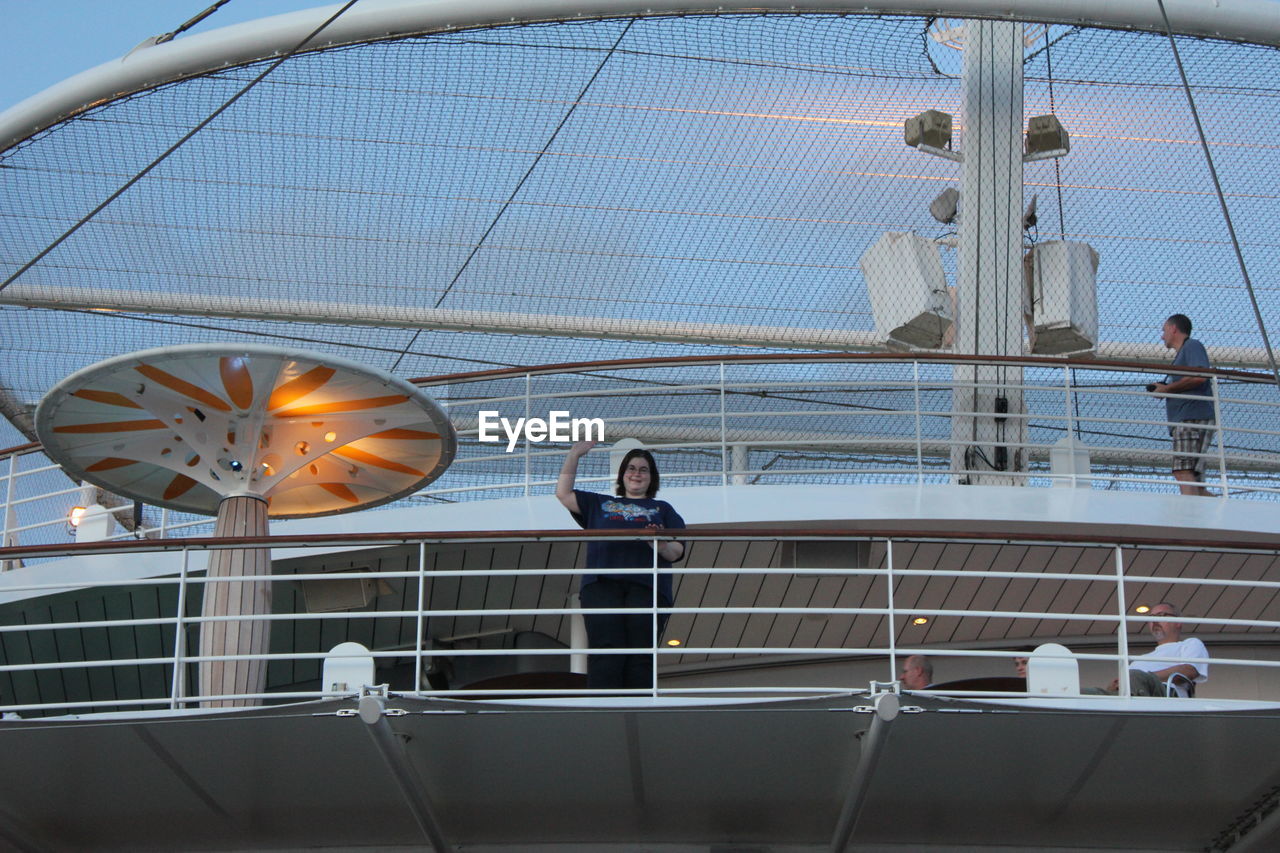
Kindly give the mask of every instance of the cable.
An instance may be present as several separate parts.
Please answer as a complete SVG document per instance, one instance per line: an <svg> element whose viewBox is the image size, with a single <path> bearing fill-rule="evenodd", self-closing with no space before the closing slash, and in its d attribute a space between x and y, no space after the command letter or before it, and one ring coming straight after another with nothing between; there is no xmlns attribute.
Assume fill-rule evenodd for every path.
<svg viewBox="0 0 1280 853"><path fill-rule="evenodd" d="M148 165L138 172L90 212L0 284L0 292L31 268L79 230L85 224L123 194L253 88L281 64L292 57L359 0L349 0L339 10L285 54L278 59Z"/></svg>
<svg viewBox="0 0 1280 853"><path fill-rule="evenodd" d="M1061 158L1055 157L1053 161L1055 173L1055 183L1059 215L1060 239L1066 240L1064 215L1062 185L1060 167ZM1050 114L1056 115L1056 106L1053 79L1049 33L1046 28L1046 36L1045 54L1047 73Z"/></svg>
<svg viewBox="0 0 1280 853"><path fill-rule="evenodd" d="M189 29L202 21L211 15L223 6L230 2L230 0L218 0L214 4L196 16L192 18L173 31L165 34L157 38L155 44L161 44L173 40L173 38Z"/></svg>
<svg viewBox="0 0 1280 853"><path fill-rule="evenodd" d="M1207 140L1164 4L1163 0L1157 0L1165 25L1171 48L1194 121L1204 155L1223 214L1231 240L1269 360L1277 388L1280 388L1280 370L1260 311L1255 292L1239 243Z"/></svg>
<svg viewBox="0 0 1280 853"><path fill-rule="evenodd" d="M516 196L545 156L563 128L575 111L610 59L617 51L620 44L637 19L629 20L601 61L595 71L582 87L577 97L569 107L536 156L523 176L519 179L506 200L493 218L484 232L476 241L467 257L462 263L435 303L434 308L439 308L504 215L514 202ZM405 352L416 343L422 330L417 330L405 348ZM391 367L392 372L399 366L402 356Z"/></svg>
<svg viewBox="0 0 1280 853"><path fill-rule="evenodd" d="M535 170L594 83L629 31L636 19L630 19L622 30L591 76L582 87L577 97L570 105L523 176L517 182L507 199L492 220L437 301L434 307L438 308L465 271L488 237L496 227L508 208L513 204L516 196Z"/></svg>

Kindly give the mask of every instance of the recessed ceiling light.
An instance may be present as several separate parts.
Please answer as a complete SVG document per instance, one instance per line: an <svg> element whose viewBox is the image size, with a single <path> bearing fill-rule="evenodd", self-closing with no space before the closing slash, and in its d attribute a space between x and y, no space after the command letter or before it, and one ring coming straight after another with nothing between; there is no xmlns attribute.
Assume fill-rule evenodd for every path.
<svg viewBox="0 0 1280 853"><path fill-rule="evenodd" d="M683 644L680 639L671 639L667 641L667 646L677 647Z"/></svg>
<svg viewBox="0 0 1280 853"><path fill-rule="evenodd" d="M912 620L912 625L926 625L930 620L926 617L918 617Z"/></svg>
<svg viewBox="0 0 1280 853"><path fill-rule="evenodd" d="M1135 608L1135 612L1140 614L1144 614L1150 612L1150 607L1146 605L1140 605Z"/></svg>

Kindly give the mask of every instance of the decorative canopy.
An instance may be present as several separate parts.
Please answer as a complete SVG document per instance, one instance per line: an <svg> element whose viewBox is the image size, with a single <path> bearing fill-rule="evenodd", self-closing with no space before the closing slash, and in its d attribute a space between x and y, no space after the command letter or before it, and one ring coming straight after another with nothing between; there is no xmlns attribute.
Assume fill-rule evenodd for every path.
<svg viewBox="0 0 1280 853"><path fill-rule="evenodd" d="M214 514L223 498L239 495L264 497L272 517L316 516L370 507L403 497L438 478L453 460L456 444L455 432L441 408L424 392L381 371L325 354L269 347L197 344L148 350L110 359L75 373L51 389L37 409L36 428L47 452L71 474L122 495L183 511Z"/></svg>

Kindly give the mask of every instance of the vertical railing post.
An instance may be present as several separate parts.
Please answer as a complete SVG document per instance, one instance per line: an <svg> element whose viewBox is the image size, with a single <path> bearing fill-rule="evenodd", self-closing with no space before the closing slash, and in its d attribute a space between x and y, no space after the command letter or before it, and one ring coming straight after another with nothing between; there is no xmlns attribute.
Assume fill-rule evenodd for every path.
<svg viewBox="0 0 1280 853"><path fill-rule="evenodd" d="M182 557L178 588L177 606L175 616L174 659L170 703L170 710L177 710L179 699L184 697L185 691L184 663L185 651L185 631L184 620L189 560L189 549L184 547L182 551Z"/></svg>
<svg viewBox="0 0 1280 853"><path fill-rule="evenodd" d="M528 431L526 428L524 440L524 494L527 498L531 493L531 451ZM531 389L532 373L526 373L525 404L525 424L528 424L531 413Z"/></svg>
<svg viewBox="0 0 1280 853"><path fill-rule="evenodd" d="M1073 415L1071 369L1069 365L1063 365L1064 377L1064 392L1066 435L1068 442L1067 448L1069 452L1070 468L1070 484L1073 489L1077 486L1074 439L1075 423ZM1053 474L1051 461L1049 473ZM1052 448L1049 454L1052 461ZM1051 475L1051 483L1055 482Z"/></svg>
<svg viewBox="0 0 1280 853"><path fill-rule="evenodd" d="M725 364L720 361L719 368L720 398L720 438L722 462L722 486L728 486L728 470L729 462L727 448L726 403L726 389Z"/></svg>
<svg viewBox="0 0 1280 853"><path fill-rule="evenodd" d="M1211 379L1211 387L1214 409L1214 422L1216 429L1221 490L1221 498L1228 498L1229 487L1225 454L1225 434L1218 378L1215 374Z"/></svg>
<svg viewBox="0 0 1280 853"><path fill-rule="evenodd" d="M414 658L415 663L414 688L415 693L421 691L422 687L424 622L425 598L425 541L419 542L417 609L416 632Z"/></svg>
<svg viewBox="0 0 1280 853"><path fill-rule="evenodd" d="M922 419L920 385L920 366L918 360L913 361L915 428L917 475L917 485L923 485L922 436Z"/></svg>
<svg viewBox="0 0 1280 853"><path fill-rule="evenodd" d="M749 446L738 443L734 443L731 453L733 474L732 481L734 486L748 485L747 475L743 472L749 469L750 453Z"/></svg>
<svg viewBox="0 0 1280 853"><path fill-rule="evenodd" d="M896 662L896 628L894 594L893 586L894 582L893 539L886 539L886 571L888 616L887 620L889 641L888 643L890 670L888 681L893 681L897 679L898 674Z"/></svg>
<svg viewBox="0 0 1280 853"><path fill-rule="evenodd" d="M17 534L10 534L10 527L16 527L16 515L13 510L13 506L17 469L17 453L9 455L8 464L8 473L6 482L3 521L3 531L0 535L0 546L7 547L18 545ZM8 570L12 565L11 561L4 561L0 566L0 570Z"/></svg>
<svg viewBox="0 0 1280 853"><path fill-rule="evenodd" d="M659 633L658 629L659 571L659 540L655 534L653 544L651 606L651 695L656 698L658 694L658 653Z"/></svg>
<svg viewBox="0 0 1280 853"><path fill-rule="evenodd" d="M1130 686L1128 677L1129 659L1129 645L1127 625L1127 605L1124 586L1124 572L1121 546L1115 545L1116 598L1119 618L1118 629L1118 647L1120 654L1117 677L1120 697L1130 697Z"/></svg>

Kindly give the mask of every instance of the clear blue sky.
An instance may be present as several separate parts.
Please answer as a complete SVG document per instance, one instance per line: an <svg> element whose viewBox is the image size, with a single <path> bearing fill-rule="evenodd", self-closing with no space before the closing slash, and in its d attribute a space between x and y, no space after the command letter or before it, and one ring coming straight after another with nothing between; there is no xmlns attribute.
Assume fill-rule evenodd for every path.
<svg viewBox="0 0 1280 853"><path fill-rule="evenodd" d="M120 57L148 37L172 31L213 4L215 0L0 0L0 112L80 71ZM232 0L186 34L194 33L275 14L331 4L332 0Z"/></svg>

